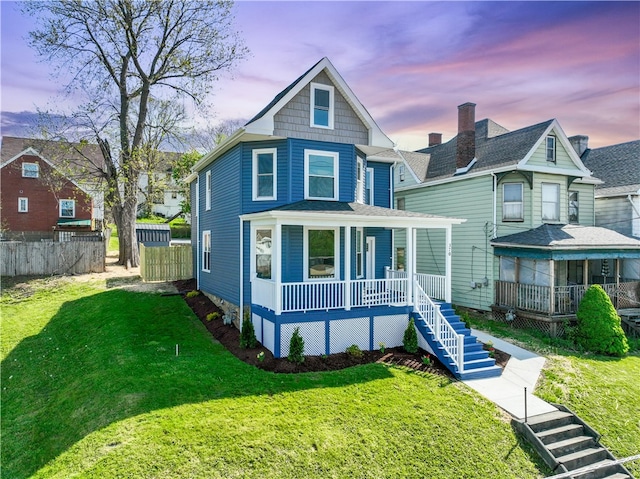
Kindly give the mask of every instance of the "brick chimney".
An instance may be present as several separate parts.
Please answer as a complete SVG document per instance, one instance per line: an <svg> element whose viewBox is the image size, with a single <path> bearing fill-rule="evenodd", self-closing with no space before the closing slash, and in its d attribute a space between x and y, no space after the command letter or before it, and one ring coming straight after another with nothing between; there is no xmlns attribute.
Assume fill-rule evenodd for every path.
<svg viewBox="0 0 640 479"><path fill-rule="evenodd" d="M457 138L456 169L465 169L475 157L475 108L476 104L468 102L458 106L458 133Z"/></svg>
<svg viewBox="0 0 640 479"><path fill-rule="evenodd" d="M442 142L442 133L435 133L433 132L428 134L428 146L430 147L440 145Z"/></svg>
<svg viewBox="0 0 640 479"><path fill-rule="evenodd" d="M588 143L589 137L584 135L576 135L568 138L569 140L574 150L575 150L580 158L588 148Z"/></svg>

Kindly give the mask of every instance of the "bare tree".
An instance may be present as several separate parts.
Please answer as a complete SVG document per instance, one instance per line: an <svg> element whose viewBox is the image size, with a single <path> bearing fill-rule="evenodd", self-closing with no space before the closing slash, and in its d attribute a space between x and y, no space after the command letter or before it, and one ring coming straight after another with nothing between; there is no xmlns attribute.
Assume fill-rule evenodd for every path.
<svg viewBox="0 0 640 479"><path fill-rule="evenodd" d="M101 173L106 184L105 201L110 208L119 233L120 245L120 263L138 266L139 258L135 235L138 182L143 163L146 131L149 127L150 102L154 99L180 101L189 99L199 106L205 100L219 74L229 70L248 53L232 26L232 1L148 0L59 0L43 2L28 2L23 5L23 10L37 21L35 29L30 33L31 43L38 53L55 65L57 73L72 74L67 90L84 92L89 99L79 113L87 119L104 158L104 164ZM109 141L110 133L115 140Z"/></svg>

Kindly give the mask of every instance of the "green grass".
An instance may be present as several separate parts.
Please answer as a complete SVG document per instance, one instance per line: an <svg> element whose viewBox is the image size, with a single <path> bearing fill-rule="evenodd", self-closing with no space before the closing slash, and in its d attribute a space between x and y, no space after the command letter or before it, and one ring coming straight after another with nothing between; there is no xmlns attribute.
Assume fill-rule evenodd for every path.
<svg viewBox="0 0 640 479"><path fill-rule="evenodd" d="M514 433L504 416L491 404L459 382L376 363L339 371L293 375L267 373L237 360L212 339L179 296L166 297L59 280L43 280L21 288L6 288L2 298L2 418L2 478L113 478L117 477L262 478L454 478L537 478L549 473Z"/></svg>
<svg viewBox="0 0 640 479"><path fill-rule="evenodd" d="M550 337L538 331L515 329L502 322L482 320L471 316L469 320L473 327L487 331L496 336L514 338L525 348L539 352L548 358L536 391L537 395L546 401L563 404L577 414L602 435L601 441L618 459L638 454L640 450L640 353L637 340L629 341L633 351L623 359L578 352L569 341ZM640 461L635 461L626 465L636 477L640 477Z"/></svg>

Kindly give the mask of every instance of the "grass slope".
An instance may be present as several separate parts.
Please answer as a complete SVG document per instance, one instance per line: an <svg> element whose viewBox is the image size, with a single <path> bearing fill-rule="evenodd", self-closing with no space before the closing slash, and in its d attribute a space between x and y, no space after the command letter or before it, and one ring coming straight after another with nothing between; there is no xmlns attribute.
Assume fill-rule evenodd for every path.
<svg viewBox="0 0 640 479"><path fill-rule="evenodd" d="M179 297L164 297L59 281L40 283L31 296L5 293L2 299L2 478L114 478L118 477L261 478L453 478L531 478L540 477L539 462L520 442L500 412L491 404L459 383L376 363L336 372L283 375L268 373L242 363L213 341ZM177 343L181 354L174 354Z"/></svg>

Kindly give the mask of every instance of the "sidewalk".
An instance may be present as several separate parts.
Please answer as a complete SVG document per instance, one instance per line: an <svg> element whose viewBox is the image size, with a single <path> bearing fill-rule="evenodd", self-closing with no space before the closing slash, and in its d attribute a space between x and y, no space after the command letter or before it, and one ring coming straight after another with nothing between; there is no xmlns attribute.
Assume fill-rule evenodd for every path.
<svg viewBox="0 0 640 479"><path fill-rule="evenodd" d="M526 400L528 417L558 410L553 406L547 403L532 394L545 362L545 358L500 339L496 338L478 330L472 330L472 335L476 336L478 340L484 343L491 341L496 349L503 351L512 355L500 377L483 379L468 380L463 382L503 409L517 419L525 419L525 395L524 388L527 388Z"/></svg>

